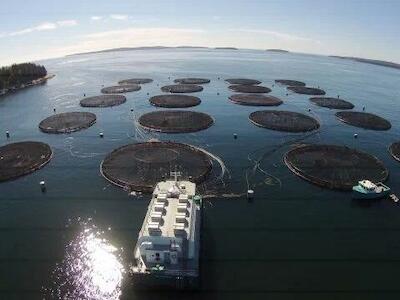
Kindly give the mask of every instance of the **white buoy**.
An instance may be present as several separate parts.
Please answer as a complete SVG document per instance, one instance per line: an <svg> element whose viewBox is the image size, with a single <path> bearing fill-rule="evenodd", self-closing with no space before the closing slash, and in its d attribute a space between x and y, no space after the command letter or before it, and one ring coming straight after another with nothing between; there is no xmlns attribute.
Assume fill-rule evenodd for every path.
<svg viewBox="0 0 400 300"><path fill-rule="evenodd" d="M41 191L44 192L46 191L46 188L45 181L40 181L40 184L39 182L41 189Z"/></svg>
<svg viewBox="0 0 400 300"><path fill-rule="evenodd" d="M358 134L356 132L354 135L354 138L358 138Z"/></svg>
<svg viewBox="0 0 400 300"><path fill-rule="evenodd" d="M102 132L99 133L100 138L103 138L104 137L104 133Z"/></svg>
<svg viewBox="0 0 400 300"><path fill-rule="evenodd" d="M8 130L6 132L6 137L9 138L10 138L10 134Z"/></svg>
<svg viewBox="0 0 400 300"><path fill-rule="evenodd" d="M235 132L233 135L234 139L237 139L237 134Z"/></svg>
<svg viewBox="0 0 400 300"><path fill-rule="evenodd" d="M254 195L254 190L251 190L251 189L247 191L247 195L248 199L253 199Z"/></svg>

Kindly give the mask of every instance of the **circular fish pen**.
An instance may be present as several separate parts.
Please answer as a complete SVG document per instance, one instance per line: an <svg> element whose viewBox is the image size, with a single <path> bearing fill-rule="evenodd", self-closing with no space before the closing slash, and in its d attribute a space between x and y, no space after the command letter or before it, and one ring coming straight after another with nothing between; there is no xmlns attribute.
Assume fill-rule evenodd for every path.
<svg viewBox="0 0 400 300"><path fill-rule="evenodd" d="M116 106L122 104L126 102L126 97L122 95L115 95L112 94L108 95L102 95L90 97L85 98L80 101L80 105L83 107L109 107Z"/></svg>
<svg viewBox="0 0 400 300"><path fill-rule="evenodd" d="M104 94L115 94L131 92L138 91L141 89L141 86L137 84L125 84L123 85L106 87L101 89L101 92Z"/></svg>
<svg viewBox="0 0 400 300"><path fill-rule="evenodd" d="M0 182L15 179L19 177L33 172L45 166L52 158L52 151L49 145L41 142L28 141L24 142L13 143L0 147Z"/></svg>
<svg viewBox="0 0 400 300"><path fill-rule="evenodd" d="M268 95L252 94L234 94L229 97L229 98L233 103L241 105L252 106L278 106L282 104L283 102L282 100L276 97Z"/></svg>
<svg viewBox="0 0 400 300"><path fill-rule="evenodd" d="M170 85L164 86L160 89L164 92L171 93L188 93L201 92L203 89L203 87L198 85L192 84L178 84L174 85Z"/></svg>
<svg viewBox="0 0 400 300"><path fill-rule="evenodd" d="M371 155L361 151L343 146L331 145L305 145L293 149L287 152L284 157L284 162L290 170L298 176L308 181L320 186L332 189L349 190L361 180L368 179L374 182L384 181L388 178L389 172L380 160Z"/></svg>
<svg viewBox="0 0 400 300"><path fill-rule="evenodd" d="M324 95L326 94L324 90L317 88L308 87L302 86L290 86L286 88L298 94L311 95Z"/></svg>
<svg viewBox="0 0 400 300"><path fill-rule="evenodd" d="M140 117L138 121L141 126L151 130L157 131L165 133L182 133L195 132L206 129L211 126L214 122L212 118L208 115L204 113L191 111L177 110L169 110L167 111L156 111L144 114Z"/></svg>
<svg viewBox="0 0 400 300"><path fill-rule="evenodd" d="M389 146L389 151L393 158L398 161L400 162L400 141L394 143Z"/></svg>
<svg viewBox="0 0 400 300"><path fill-rule="evenodd" d="M251 122L257 126L273 130L280 131L297 133L302 132L306 132L318 129L320 125L318 121L311 117L300 113L287 111L267 110L262 111L257 111L250 114L249 118Z"/></svg>
<svg viewBox="0 0 400 300"><path fill-rule="evenodd" d="M180 84L205 84L210 83L210 81L209 79L199 78L177 78L179 79L175 79L174 82Z"/></svg>
<svg viewBox="0 0 400 300"><path fill-rule="evenodd" d="M332 109L353 109L354 105L351 103L342 99L329 97L313 97L309 99L311 100L310 101L318 106L324 107Z"/></svg>
<svg viewBox="0 0 400 300"><path fill-rule="evenodd" d="M158 107L171 108L184 108L196 106L200 104L201 102L200 98L194 96L184 95L158 95L150 98L149 100L151 104Z"/></svg>
<svg viewBox="0 0 400 300"><path fill-rule="evenodd" d="M116 185L123 188L128 188L135 191L148 192L152 192L156 183L165 179L169 179L171 171L180 171L182 176L181 179L188 180L191 176L191 181L201 184L212 170L212 163L211 158L202 151L192 146L185 144L170 142L147 142L145 143L130 144L116 149L107 155L101 164L101 173L107 180Z"/></svg>
<svg viewBox="0 0 400 300"><path fill-rule="evenodd" d="M377 130L389 130L391 127L391 123L387 120L374 114L362 112L354 112L345 111L341 112L338 112L335 114L338 119L343 122L352 126L359 127L366 129Z"/></svg>
<svg viewBox="0 0 400 300"><path fill-rule="evenodd" d="M272 92L270 91L272 90L267 87L256 85L230 85L229 88L235 92L242 93L267 93Z"/></svg>
<svg viewBox="0 0 400 300"><path fill-rule="evenodd" d="M303 82L295 80L280 79L276 79L275 82L282 85L291 86L303 86L303 87L307 85Z"/></svg>
<svg viewBox="0 0 400 300"><path fill-rule="evenodd" d="M51 116L41 121L39 125L40 130L46 133L52 133L57 134L74 132L92 126L96 121L96 115L92 113L86 112L69 112L67 113L62 113Z"/></svg>
<svg viewBox="0 0 400 300"><path fill-rule="evenodd" d="M119 81L118 84L123 85L130 85L134 84L136 85L141 84L145 84L153 82L153 79L145 78L130 78L132 79L127 79Z"/></svg>
<svg viewBox="0 0 400 300"><path fill-rule="evenodd" d="M233 85L257 85L261 83L261 81L256 80L252 79L242 78L234 78L230 79L226 79L227 82Z"/></svg>

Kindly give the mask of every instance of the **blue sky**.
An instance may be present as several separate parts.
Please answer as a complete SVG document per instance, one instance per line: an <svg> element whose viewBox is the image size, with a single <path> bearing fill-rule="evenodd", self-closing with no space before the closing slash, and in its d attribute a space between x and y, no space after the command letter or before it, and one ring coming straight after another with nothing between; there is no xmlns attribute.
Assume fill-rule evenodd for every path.
<svg viewBox="0 0 400 300"><path fill-rule="evenodd" d="M168 46L189 45L209 46L213 47L228 46L259 49L281 48L293 51L319 54L356 56L400 62L400 0L363 1L321 0L294 0L274 1L250 0L244 1L212 0L140 0L111 1L95 0L70 0L66 1L44 0L14 0L0 6L0 64L4 64L63 56L67 54L118 47L164 45Z"/></svg>

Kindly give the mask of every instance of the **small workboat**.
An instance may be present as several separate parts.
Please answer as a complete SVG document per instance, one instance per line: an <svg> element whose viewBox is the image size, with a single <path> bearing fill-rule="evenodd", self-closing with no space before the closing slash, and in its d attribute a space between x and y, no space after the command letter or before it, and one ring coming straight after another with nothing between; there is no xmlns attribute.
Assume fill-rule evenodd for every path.
<svg viewBox="0 0 400 300"><path fill-rule="evenodd" d="M360 182L359 180L358 185L352 187L353 193L353 198L356 199L377 199L382 198L388 196L390 192L390 188L382 183L381 182L375 183L369 180L361 180Z"/></svg>

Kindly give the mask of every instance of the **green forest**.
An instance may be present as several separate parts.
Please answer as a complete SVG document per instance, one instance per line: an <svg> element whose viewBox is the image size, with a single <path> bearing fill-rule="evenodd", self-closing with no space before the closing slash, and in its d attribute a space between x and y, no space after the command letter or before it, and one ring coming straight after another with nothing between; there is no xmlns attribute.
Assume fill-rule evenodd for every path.
<svg viewBox="0 0 400 300"><path fill-rule="evenodd" d="M24 63L20 64L14 64L10 66L0 68L0 89L18 88L23 84L27 84L34 80L41 78L47 75L47 71L45 67L41 65L37 65L32 63Z"/></svg>

